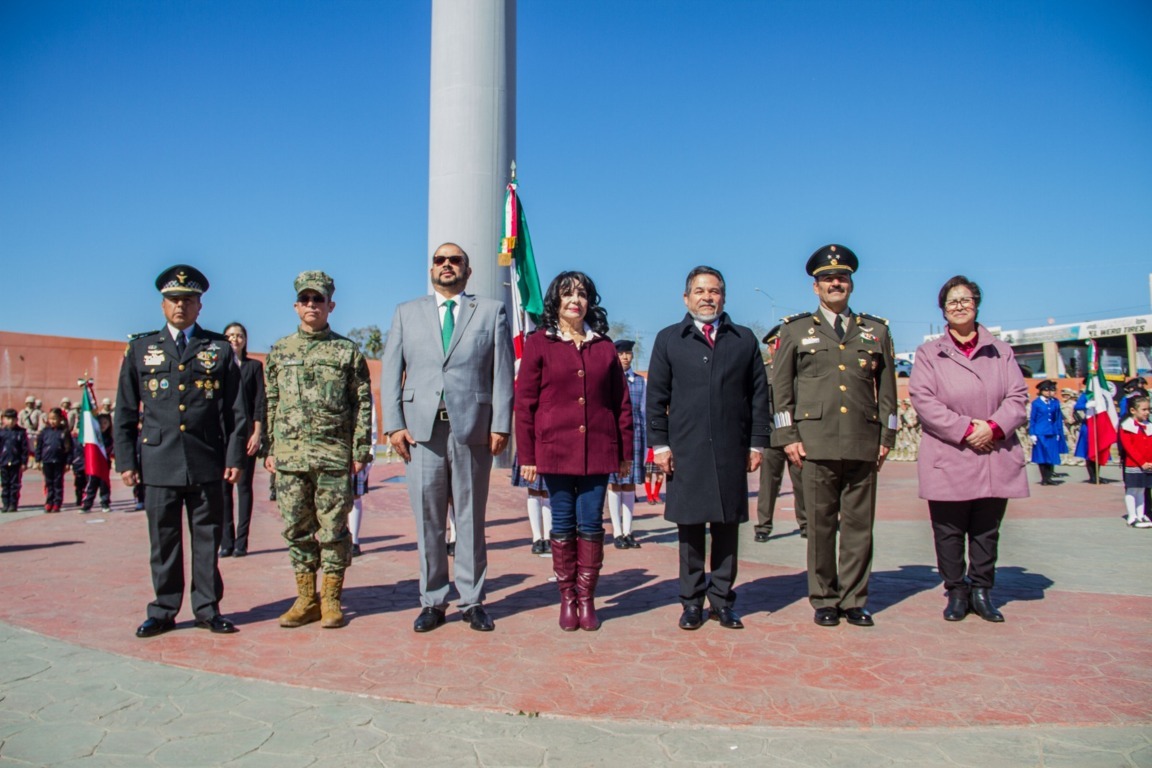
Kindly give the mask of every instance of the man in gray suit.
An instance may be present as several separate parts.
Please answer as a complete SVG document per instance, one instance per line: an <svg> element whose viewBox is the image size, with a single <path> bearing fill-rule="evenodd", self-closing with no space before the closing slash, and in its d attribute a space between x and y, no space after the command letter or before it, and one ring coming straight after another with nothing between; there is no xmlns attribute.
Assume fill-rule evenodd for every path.
<svg viewBox="0 0 1152 768"><path fill-rule="evenodd" d="M483 606L486 569L485 515L493 456L503 451L511 431L514 359L507 317L502 302L464 293L471 271L467 254L454 243L445 243L434 251L430 273L434 293L397 306L381 364L383 428L396 452L407 462L407 485L417 524L422 611L413 625L416 632L428 632L444 623L449 590L448 557L445 536L448 502L453 504L456 522L455 581L464 618L475 631L491 631L495 626Z"/></svg>

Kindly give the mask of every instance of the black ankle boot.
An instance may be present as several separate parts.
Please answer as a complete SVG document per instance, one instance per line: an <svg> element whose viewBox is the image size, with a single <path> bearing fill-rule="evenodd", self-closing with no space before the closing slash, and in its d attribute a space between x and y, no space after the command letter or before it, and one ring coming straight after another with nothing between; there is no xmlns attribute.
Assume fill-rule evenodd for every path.
<svg viewBox="0 0 1152 768"><path fill-rule="evenodd" d="M948 601L946 607L943 612L943 618L947 621L954 622L963 620L969 612L969 595L966 591L958 590L950 590L948 594Z"/></svg>
<svg viewBox="0 0 1152 768"><path fill-rule="evenodd" d="M971 591L971 607L973 612L980 616L984 620L997 623L1004 622L1004 617L992 604L989 593L987 588L973 588Z"/></svg>

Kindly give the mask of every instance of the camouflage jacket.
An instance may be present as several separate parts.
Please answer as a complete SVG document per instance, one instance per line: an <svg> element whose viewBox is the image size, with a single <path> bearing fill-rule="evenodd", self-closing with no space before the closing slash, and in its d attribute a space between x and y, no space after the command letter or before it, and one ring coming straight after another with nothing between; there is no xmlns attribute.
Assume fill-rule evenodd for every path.
<svg viewBox="0 0 1152 768"><path fill-rule="evenodd" d="M371 383L366 360L355 343L328 328L315 333L299 328L296 333L282 338L274 344L265 361L268 452L275 460L277 469L288 471L323 470L350 471L353 460L364 463L372 461L371 431Z"/></svg>

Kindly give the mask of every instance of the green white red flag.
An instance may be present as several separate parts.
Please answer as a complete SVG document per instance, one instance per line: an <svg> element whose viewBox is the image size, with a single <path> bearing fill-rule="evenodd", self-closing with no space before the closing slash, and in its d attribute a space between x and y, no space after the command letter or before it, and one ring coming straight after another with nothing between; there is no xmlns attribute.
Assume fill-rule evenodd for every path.
<svg viewBox="0 0 1152 768"><path fill-rule="evenodd" d="M83 448L85 464L85 473L89 476L97 476L106 483L110 481L110 460L105 448L98 421L93 405L95 401L92 382L88 380L81 383L82 393L81 407L78 424L79 440Z"/></svg>
<svg viewBox="0 0 1152 768"><path fill-rule="evenodd" d="M1110 455L1111 447L1116 443L1118 418L1111 386L1104 376L1098 364L1098 352L1095 340L1089 340L1089 375L1086 381L1086 410L1085 421L1081 428L1087 431L1087 460L1092 461L1099 465L1106 464Z"/></svg>
<svg viewBox="0 0 1152 768"><path fill-rule="evenodd" d="M525 213L517 192L517 183L514 179L508 184L504 212L503 235L500 246L499 264L512 268L512 298L513 306L512 329L516 361L521 360L525 336L541 322L543 310L543 296Z"/></svg>

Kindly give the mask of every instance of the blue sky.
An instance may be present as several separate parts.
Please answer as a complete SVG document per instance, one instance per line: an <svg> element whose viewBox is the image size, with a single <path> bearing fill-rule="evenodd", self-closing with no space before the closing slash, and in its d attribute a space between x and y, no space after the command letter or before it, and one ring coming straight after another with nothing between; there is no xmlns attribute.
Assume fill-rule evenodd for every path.
<svg viewBox="0 0 1152 768"><path fill-rule="evenodd" d="M941 318L934 302L939 284L959 271L983 284L985 323L1016 328L1149 312L1152 228L1152 5L1146 2L761 2L730 0L519 0L517 167L543 281L563 269L582 268L596 279L611 320L625 321L646 340L683 315L683 274L700 262L723 270L733 319L763 325L816 305L803 265L811 251L828 242L846 243L862 258L852 307L890 318L898 351L911 351ZM157 326L161 316L152 280L163 267L185 260L205 270L213 284L201 320L210 328L240 318L258 351L294 327L292 279L300 269L324 268L337 279L335 328L388 324L395 304L425 291L430 3L421 0L312 2L136 2L0 0L0 330L116 339Z"/></svg>

